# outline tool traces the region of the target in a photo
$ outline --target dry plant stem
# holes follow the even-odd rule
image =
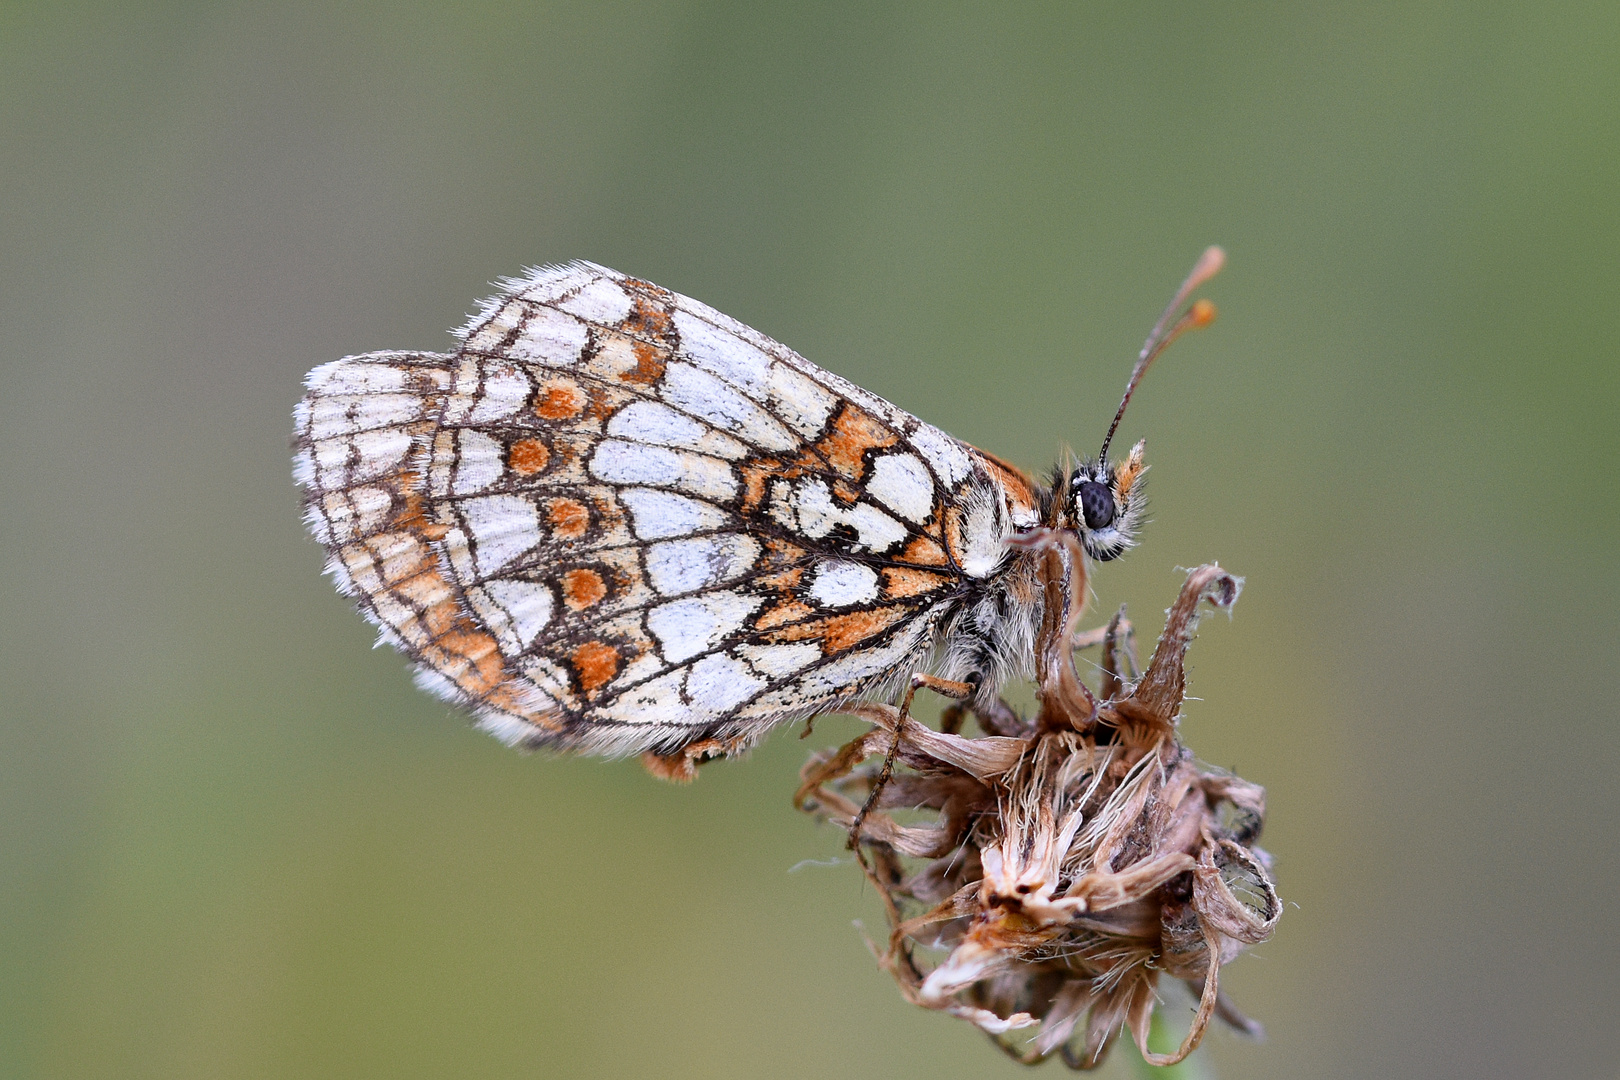
[[[904,720],[910,716],[910,711],[917,690],[924,687],[959,700],[967,699],[974,691],[974,684],[943,679],[923,673],[915,673],[911,678],[900,708],[901,722],[896,724],[895,732],[878,778],[864,804],[850,825],[848,847],[857,852],[857,857],[863,859],[858,842],[862,823],[876,802],[891,775],[900,745]]]
[[[1185,687],[1184,659],[1202,602],[1229,608],[1241,583],[1213,564],[1191,571],[1145,671],[1136,672],[1130,625],[1120,611],[1099,631],[1076,633],[1086,583],[1084,557],[1071,536],[1038,530],[1020,542],[1037,568],[1045,606],[1036,655],[1038,712],[1031,725],[1006,705],[949,707],[943,731],[934,731],[909,716],[914,690],[923,685],[965,698],[973,688],[916,678],[899,705],[857,704],[846,709],[874,727],[836,751],[818,754],[805,766],[795,805],[849,830],[862,869],[884,902],[892,933],[879,958],[909,1002],[975,1023],[1017,1060],[1033,1064],[1055,1054],[1077,1069],[1100,1064],[1120,1030],[1128,1030],[1147,1062],[1167,1066],[1191,1053],[1216,1015],[1245,1033],[1258,1030],[1219,994],[1219,967],[1271,933],[1280,910],[1265,853],[1253,846],[1265,813],[1261,789],[1198,763],[1178,739],[1176,723]],[[1199,1000],[1188,1034],[1174,1054],[1154,1054],[1146,1043],[1163,976],[1186,982]],[[1101,644],[1099,695],[1088,690],[1075,671],[1074,649]],[[969,739],[956,734],[967,711],[991,734]],[[933,812],[933,822],[903,825],[894,810]]]

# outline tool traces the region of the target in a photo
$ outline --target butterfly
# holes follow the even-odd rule
[[[993,713],[1003,684],[1030,675],[1044,601],[1032,556],[1016,542],[1036,529],[1071,532],[1091,559],[1111,560],[1133,545],[1144,509],[1142,444],[1114,462],[1106,451],[1142,373],[1175,335],[1214,316],[1207,300],[1172,318],[1224,258],[1211,247],[1148,338],[1098,458],[1057,467],[1046,483],[930,425],[698,301],[587,261],[540,268],[504,282],[460,331],[454,353],[391,351],[352,356],[314,368],[295,412],[295,469],[309,529],[328,552],[327,572],[388,641],[415,662],[419,685],[473,711],[478,725],[511,745],[616,756],[638,753],[655,774],[689,780],[698,762],[747,750],[774,726],[925,684]]]

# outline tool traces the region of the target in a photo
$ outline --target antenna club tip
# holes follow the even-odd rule
[[[1208,299],[1201,298],[1194,303],[1189,311],[1189,320],[1192,327],[1197,328],[1203,328],[1212,324],[1216,319],[1218,312],[1216,305]]]
[[[1223,248],[1216,246],[1210,246],[1203,252],[1177,297],[1178,302],[1220,272],[1226,261],[1226,254]]]

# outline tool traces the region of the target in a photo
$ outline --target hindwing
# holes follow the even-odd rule
[[[369,353],[316,368],[296,414],[296,476],[306,489],[306,515],[339,585],[417,665],[423,684],[477,711],[481,725],[511,743],[608,753],[671,752],[703,739],[732,750],[753,741],[772,724],[822,711],[924,667],[961,598],[1006,566],[1005,537],[1036,520],[1031,486],[1020,474],[705,305],[603,267],[577,262],[512,280],[463,328],[455,354]]]

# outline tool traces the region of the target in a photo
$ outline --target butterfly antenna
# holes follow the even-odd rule
[[[1106,461],[1109,447],[1133,394],[1152,362],[1186,331],[1211,325],[1216,316],[1215,304],[1206,299],[1198,299],[1178,318],[1176,314],[1188,300],[1189,296],[1222,269],[1226,258],[1224,250],[1218,246],[1210,246],[1204,252],[1147,337],[1130,376],[1124,395],[1103,442],[1099,457],[1099,461]]]

